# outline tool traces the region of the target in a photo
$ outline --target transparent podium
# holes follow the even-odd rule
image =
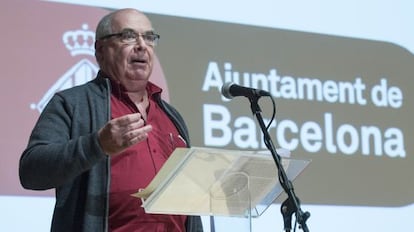
[[[247,151],[192,147],[194,148],[177,148],[147,188],[138,191],[134,196],[142,199],[144,208],[147,213],[158,214],[166,214],[211,216],[210,230],[218,232],[227,230],[223,228],[231,222],[233,231],[252,231],[252,218],[261,216],[265,211],[283,191],[278,179],[278,171],[271,155],[266,153]],[[282,163],[288,177],[293,181],[305,168],[309,164],[310,160],[295,160],[282,155]],[[242,227],[235,230],[234,226]]]

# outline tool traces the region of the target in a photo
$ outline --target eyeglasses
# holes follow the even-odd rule
[[[124,29],[122,32],[118,33],[111,34],[101,37],[100,40],[109,39],[107,38],[115,37],[119,37],[122,43],[130,44],[134,44],[138,42],[141,36],[142,37],[145,43],[150,46],[154,46],[157,45],[160,35],[157,34],[152,31],[148,31],[143,33],[138,33],[131,29]]]

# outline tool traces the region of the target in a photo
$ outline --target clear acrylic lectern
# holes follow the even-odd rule
[[[193,147],[191,148],[177,148],[147,188],[140,190],[132,196],[142,198],[144,210],[148,213],[211,216],[219,218],[240,218],[245,227],[245,231],[251,231],[251,218],[260,216],[275,200],[281,194],[283,190],[278,181],[278,171],[271,155],[259,152]],[[308,164],[310,160],[299,160],[282,157],[282,164],[290,180],[295,179]]]

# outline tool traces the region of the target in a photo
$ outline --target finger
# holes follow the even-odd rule
[[[140,113],[135,113],[133,114],[128,114],[115,119],[114,120],[117,125],[122,126],[127,126],[131,124],[131,123],[135,123],[143,119]]]
[[[152,125],[146,125],[142,127],[139,129],[143,131],[142,132],[146,133],[152,131]]]
[[[123,139],[125,143],[122,144],[129,144],[129,145],[137,143],[147,139],[148,137],[148,131],[149,133],[152,129],[152,127],[151,125],[147,125],[138,129],[126,132],[123,137],[125,139]]]
[[[146,122],[142,119],[139,120],[135,122],[132,122],[129,124],[121,126],[118,127],[125,133],[127,133],[144,127],[145,123]]]
[[[139,137],[136,137],[136,136],[128,140],[124,140],[124,142],[122,144],[122,148],[125,149],[139,142],[140,142]]]
[[[152,129],[152,127],[151,125],[147,125],[138,129],[133,130],[125,133],[126,139],[131,140],[135,138],[139,138],[139,140],[142,140],[147,138],[148,136],[148,131],[149,133]]]

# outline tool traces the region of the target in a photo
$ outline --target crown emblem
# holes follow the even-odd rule
[[[95,48],[94,50],[95,34],[93,31],[88,30],[88,26],[87,24],[83,24],[81,30],[69,31],[68,31],[64,33],[62,38],[64,43],[66,47],[70,52],[71,56],[81,55],[81,54],[94,56]]]

